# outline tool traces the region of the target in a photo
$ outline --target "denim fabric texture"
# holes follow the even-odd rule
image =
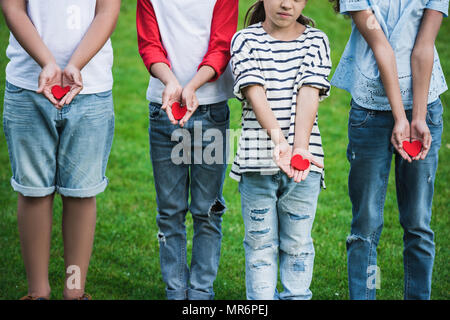
[[[292,179],[288,178],[286,174],[279,172],[273,175],[265,175],[258,172],[247,172],[243,174],[239,184],[239,189],[241,196],[242,213],[245,226],[245,237],[244,242],[246,274],[246,295],[248,300],[270,300],[274,299],[295,300],[302,300],[311,299],[312,294],[309,288],[312,279],[314,259],[315,254],[311,232],[316,210],[318,197],[321,189],[321,173],[311,171],[303,182],[297,183]],[[277,290],[278,258],[281,283],[284,290],[280,294]]]
[[[71,103],[58,110],[42,95],[35,92],[21,88],[6,82],[4,102],[3,121],[3,126],[8,148],[12,172],[11,184],[14,190],[27,197],[42,197],[57,192],[64,196],[71,197],[92,197],[104,191],[108,182],[105,173],[113,139],[114,129],[114,116],[112,92],[108,91],[94,94],[77,95]]]
[[[229,127],[229,109],[226,101],[219,103],[199,106],[184,128],[171,124],[165,111],[161,109],[161,104],[149,103],[149,130],[150,152],[156,191],[158,236],[160,249],[160,264],[163,280],[166,285],[166,294],[168,299],[210,300],[214,298],[213,284],[216,277],[219,264],[222,233],[221,228],[222,216],[226,210],[225,201],[222,195],[222,189],[226,171],[226,131]],[[192,251],[190,268],[187,264],[187,245],[185,219],[188,211],[192,213],[194,232],[192,243]],[[215,154],[220,160],[210,163],[205,160],[204,154]],[[184,155],[183,162],[178,162],[179,151]]]
[[[428,105],[426,120],[432,136],[431,148],[425,160],[420,160],[409,163],[396,153],[390,141],[394,123],[392,113],[388,111],[378,111],[365,109],[353,101],[349,116],[348,133],[349,142],[347,152],[347,156],[350,166],[348,185],[352,208],[353,217],[351,225],[351,233],[346,242],[348,263],[348,279],[350,299],[375,299],[376,287],[373,282],[377,263],[377,247],[383,226],[383,213],[390,169],[393,155],[395,159],[395,177],[400,223],[404,231],[404,299],[430,299],[432,271],[435,254],[434,234],[430,227],[435,177],[438,164],[438,152],[440,148],[443,128],[443,107],[439,99]],[[410,110],[405,113],[411,122],[412,111]],[[381,287],[383,281],[381,276]]]

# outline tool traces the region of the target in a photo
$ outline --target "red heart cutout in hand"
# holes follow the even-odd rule
[[[421,150],[422,146],[422,145],[421,141],[417,140],[414,141],[410,143],[409,141],[403,141],[402,145],[404,150],[411,156],[414,157],[418,155]]]
[[[187,111],[187,108],[184,106],[180,106],[182,105],[178,102],[174,102],[172,105],[172,114],[176,120],[180,120],[183,118]]]
[[[51,88],[51,91],[54,97],[59,100],[63,97],[69,92],[71,87],[69,86],[67,86],[63,88],[61,86],[57,85],[56,85]]]
[[[307,159],[303,159],[303,157],[301,155],[297,154],[291,158],[291,166],[296,169],[302,171],[303,171],[309,168],[310,164],[310,161]]]

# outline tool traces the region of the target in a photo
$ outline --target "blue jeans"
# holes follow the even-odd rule
[[[390,140],[394,123],[391,111],[376,111],[365,109],[353,102],[349,117],[348,133],[349,141],[347,155],[350,165],[349,179],[348,184],[353,216],[351,227],[351,234],[346,240],[348,263],[348,276],[350,299],[375,299],[376,286],[374,282],[376,278],[377,253],[376,249],[378,244],[383,225],[383,210],[392,158],[395,154],[395,170],[397,199],[400,216],[400,223],[404,231],[404,299],[429,299],[431,291],[432,268],[435,254],[434,235],[430,225],[435,176],[438,163],[438,152],[441,145],[441,136],[443,128],[442,107],[440,99],[428,105],[426,120],[432,136],[431,148],[425,160],[414,161],[410,164],[395,152]],[[405,113],[411,122],[412,111],[410,110]]]
[[[239,189],[241,196],[242,213],[245,226],[245,237],[244,241],[246,274],[246,294],[248,300],[297,299],[310,299],[312,294],[309,288],[312,278],[314,258],[315,253],[311,236],[311,232],[316,210],[317,202],[321,187],[321,173],[311,172],[304,181],[297,183],[280,172],[274,175],[262,175],[257,172],[242,173]],[[280,261],[280,273],[281,281],[284,291],[280,293],[276,290],[278,269],[278,257]]]
[[[105,173],[113,139],[114,129],[114,115],[112,93],[109,91],[96,94],[77,95],[71,103],[58,110],[42,95],[35,92],[18,87],[6,81],[3,117],[3,126],[8,148],[12,171],[11,184],[14,190],[28,197],[43,197],[57,192],[66,197],[92,197],[105,190],[108,182]]]
[[[226,209],[222,194],[222,190],[226,169],[226,131],[229,126],[229,109],[226,102],[200,106],[183,128],[171,124],[165,111],[160,109],[161,105],[153,103],[149,105],[150,122],[149,127],[150,152],[156,189],[158,235],[160,250],[160,263],[163,280],[166,284],[167,299],[181,299],[204,300],[214,298],[213,283],[216,277],[219,263],[222,234],[221,229],[222,216]],[[187,246],[185,220],[188,209],[192,213],[194,230],[190,270],[187,264]]]

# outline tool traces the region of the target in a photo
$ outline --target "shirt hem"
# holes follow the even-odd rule
[[[208,98],[198,98],[199,105],[203,105],[214,104],[219,102],[226,101],[235,97],[232,95],[225,95],[227,94],[219,96]],[[162,97],[158,96],[148,95],[146,97],[149,102],[153,102],[157,103],[162,104]]]

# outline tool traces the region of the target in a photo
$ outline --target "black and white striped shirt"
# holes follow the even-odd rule
[[[237,32],[232,39],[231,48],[231,61],[234,78],[234,93],[241,102],[243,107],[242,118],[242,131],[239,142],[239,147],[230,172],[230,177],[239,181],[242,172],[260,172],[266,174],[272,174],[278,172],[279,168],[273,160],[273,143],[268,135],[258,122],[250,104],[243,95],[241,90],[245,87],[251,85],[260,85],[264,87],[268,102],[289,144],[293,146],[295,131],[295,121],[297,94],[299,89],[303,86],[311,86],[319,89],[319,99],[322,100],[329,95],[330,87],[328,79],[331,68],[330,50],[327,36],[322,31],[308,26],[301,36],[291,41],[283,41],[275,39],[264,30],[261,23],[257,23]],[[324,156],[317,116],[310,136],[309,151],[323,161]],[[311,165],[311,170],[324,174],[321,168]]]

